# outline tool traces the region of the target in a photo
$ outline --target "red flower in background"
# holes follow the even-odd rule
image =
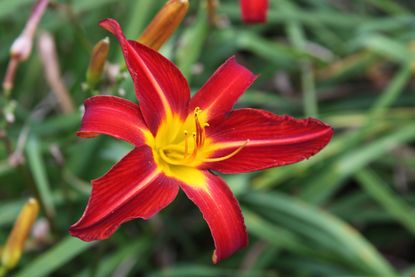
[[[246,23],[262,23],[266,21],[267,12],[268,8],[268,0],[240,0],[241,13],[243,21]]]
[[[170,203],[177,195],[179,188],[198,206],[211,231],[216,248],[212,258],[214,263],[229,256],[247,244],[247,234],[240,208],[237,201],[223,179],[213,174],[209,170],[227,173],[247,172],[294,163],[309,157],[323,148],[331,140],[332,128],[315,119],[297,120],[288,116],[279,116],[263,110],[245,109],[231,110],[240,95],[249,87],[256,77],[233,58],[228,59],[191,99],[188,83],[176,67],[159,53],[134,41],[127,41],[117,22],[112,19],[106,19],[99,24],[115,35],[120,42],[127,65],[134,82],[139,105],[115,96],[96,96],[85,100],[85,112],[78,136],[88,138],[103,134],[127,141],[135,147],[103,176],[92,181],[92,193],[82,218],[70,228],[70,234],[86,241],[108,238],[124,222],[137,218],[148,219]]]

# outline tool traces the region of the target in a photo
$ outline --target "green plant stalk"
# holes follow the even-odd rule
[[[82,241],[77,238],[71,237],[66,237],[52,248],[35,259],[30,263],[26,265],[23,269],[14,276],[17,277],[36,277],[47,276],[55,270],[73,258],[86,250],[96,244],[92,242],[88,243]]]
[[[408,10],[404,8],[403,8],[396,2],[392,0],[370,0],[366,2],[368,2],[372,5],[390,14],[397,14],[395,15],[407,14],[408,12]]]
[[[33,135],[29,137],[26,146],[26,153],[28,158],[29,166],[36,184],[36,188],[40,198],[41,205],[45,210],[45,212],[49,219],[53,219],[56,214],[51,191],[49,182],[47,176],[46,168],[41,155],[41,151],[38,139]]]
[[[314,79],[314,75],[311,60],[308,58],[303,58],[300,63],[301,69],[301,85],[303,93],[303,100],[304,112],[305,116],[310,117],[318,117],[318,108],[316,92]],[[297,50],[305,52],[306,40],[301,26],[297,21],[291,21],[287,23],[287,32],[289,36],[291,41]]]
[[[415,235],[415,219],[413,209],[397,196],[389,187],[374,171],[363,169],[357,172],[356,172],[355,176],[362,188],[392,216],[406,228],[410,232]]]
[[[376,250],[372,245],[368,242],[355,230],[334,216],[316,207],[282,194],[269,192],[265,193],[260,193],[256,192],[246,196],[244,200],[258,208],[262,208],[271,215],[283,215],[296,221],[304,226],[309,226],[315,228],[317,232],[321,232],[323,236],[326,236],[326,240],[334,240],[333,243],[343,246],[340,249],[345,259],[349,260],[354,266],[362,271],[361,273],[369,274],[369,276],[397,276],[393,269],[389,264]]]
[[[395,76],[388,86],[382,93],[375,102],[371,108],[366,119],[361,127],[350,140],[347,144],[349,148],[353,147],[360,143],[366,135],[370,132],[373,127],[373,122],[375,122],[385,114],[393,103],[398,97],[401,93],[405,85],[410,78],[412,72],[411,65],[408,61],[407,63],[403,64],[399,72]]]
[[[399,128],[392,133],[374,141],[369,145],[364,145],[360,147],[356,147],[352,150],[348,151],[332,163],[332,165],[321,174],[314,178],[300,194],[302,198],[308,201],[321,204],[327,200],[338,188],[341,182],[353,174],[389,151],[402,144],[406,143],[415,139],[415,124],[410,124]]]
[[[206,9],[205,8],[205,3],[201,0],[197,16],[194,23],[190,26],[184,31],[179,43],[180,47],[177,48],[176,57],[176,61],[177,65],[190,84],[192,66],[196,63],[199,58],[201,53],[208,34],[209,26]]]

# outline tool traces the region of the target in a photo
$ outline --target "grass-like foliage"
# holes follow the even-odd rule
[[[119,20],[128,38],[137,39],[165,0],[62,0],[50,2],[35,33],[32,54],[17,67],[12,89],[0,95],[0,254],[21,208],[29,197],[38,198],[40,205],[40,213],[26,242],[18,265],[6,274],[20,277],[49,276],[369,276],[412,276],[415,272],[415,107],[415,8],[413,1],[373,0],[368,1],[324,0],[270,0],[267,23],[249,25],[242,23],[238,1],[218,0],[215,23],[209,22],[206,1],[191,0],[189,10],[184,20],[160,51],[178,66],[188,80],[193,93],[200,88],[217,67],[232,55],[259,77],[239,101],[236,108],[253,107],[298,117],[314,117],[331,125],[335,131],[333,139],[319,154],[297,164],[244,174],[223,176],[240,202],[249,235],[249,245],[231,257],[214,266],[211,262],[213,244],[209,229],[196,207],[181,192],[171,205],[149,220],[134,220],[125,224],[107,240],[87,243],[69,235],[68,229],[82,214],[91,189],[89,181],[102,175],[133,147],[123,142],[103,136],[93,139],[81,139],[75,136],[81,122],[83,101],[92,95],[105,94],[120,96],[135,101],[133,84],[125,68],[121,50],[115,38],[110,36],[110,50],[104,75],[94,88],[86,85],[86,74],[93,46],[109,34],[96,24],[108,16]],[[9,60],[9,48],[24,28],[34,1],[0,1],[0,77],[5,76]],[[43,49],[51,41],[55,49]],[[118,66],[120,71],[109,70]]]

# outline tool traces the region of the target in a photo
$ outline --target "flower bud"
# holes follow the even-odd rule
[[[262,23],[266,21],[268,6],[268,0],[240,0],[240,6],[241,10],[242,18],[244,22],[249,24],[256,23]]]
[[[14,83],[15,74],[19,63],[23,61],[27,60],[31,53],[33,44],[33,38],[39,22],[48,5],[49,1],[47,0],[38,0],[35,5],[29,18],[22,32],[13,43],[10,49],[10,57],[11,57],[6,73],[3,83],[3,88],[9,95]]]
[[[183,19],[186,14],[189,7],[189,4],[188,0],[169,0],[162,8],[153,19],[144,31],[137,41],[147,46],[157,50],[161,47],[172,34],[176,29]]]
[[[30,54],[32,49],[33,41],[34,34],[37,28],[37,26],[48,4],[49,0],[38,0],[35,5],[22,33],[20,35],[13,43],[10,50],[10,54],[13,59],[17,59],[19,61],[24,61],[28,58]]]
[[[30,37],[26,35],[21,35],[14,41],[11,47],[10,51],[10,55],[12,59],[15,59],[19,61],[23,61],[27,59],[29,56],[31,52],[33,44],[33,39]]]
[[[17,264],[21,257],[25,242],[31,230],[33,224],[38,214],[39,209],[39,205],[36,199],[30,198],[24,206],[20,212],[11,232],[3,249],[1,257],[1,262],[4,268],[8,270],[14,268]]]
[[[219,0],[207,0],[207,10],[209,23],[212,25],[216,25],[218,21],[217,15],[218,1]]]
[[[104,68],[108,56],[109,48],[109,41],[110,43],[108,36],[98,42],[94,47],[92,53],[86,76],[87,82],[90,87],[93,88],[97,85],[101,78]]]

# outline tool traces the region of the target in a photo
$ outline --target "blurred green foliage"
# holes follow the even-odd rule
[[[185,21],[161,52],[176,63],[189,79],[192,91],[196,91],[228,56],[236,55],[239,61],[261,76],[238,103],[238,107],[255,107],[300,117],[314,116],[332,125],[336,131],[331,143],[315,157],[297,164],[250,174],[225,177],[241,203],[250,237],[250,246],[217,265],[211,265],[213,244],[208,228],[197,209],[181,194],[169,207],[149,221],[137,220],[125,224],[108,240],[89,244],[68,236],[68,227],[78,219],[84,208],[90,190],[89,181],[101,175],[131,148],[127,144],[105,137],[83,141],[74,135],[80,124],[82,103],[92,93],[82,88],[92,46],[108,34],[96,25],[102,18],[113,17],[120,21],[128,37],[135,39],[165,1],[159,0],[66,0],[52,2],[41,21],[38,34],[44,29],[52,34],[56,44],[62,78],[76,107],[75,113],[63,115],[46,80],[36,45],[30,59],[19,66],[12,95],[17,104],[15,122],[7,127],[10,150],[5,139],[0,144],[0,245],[4,242],[22,204],[31,195],[38,197],[42,204],[42,221],[47,223],[41,235],[30,239],[19,267],[12,272],[13,276],[352,276],[413,276],[415,269],[415,107],[415,6],[413,1],[373,0],[368,1],[322,0],[271,0],[267,24],[247,26],[241,22],[237,1],[222,0],[218,9],[218,26],[208,25],[204,1],[190,0],[191,8]],[[29,15],[33,1],[25,0],[4,1],[0,2],[0,76],[4,76],[8,61],[8,49],[23,27]],[[134,99],[132,81],[119,75],[115,83],[102,82],[97,92],[116,94],[125,91],[127,98]],[[111,36],[110,63],[122,64],[121,50]],[[18,163],[10,163],[11,151],[17,153]]]

